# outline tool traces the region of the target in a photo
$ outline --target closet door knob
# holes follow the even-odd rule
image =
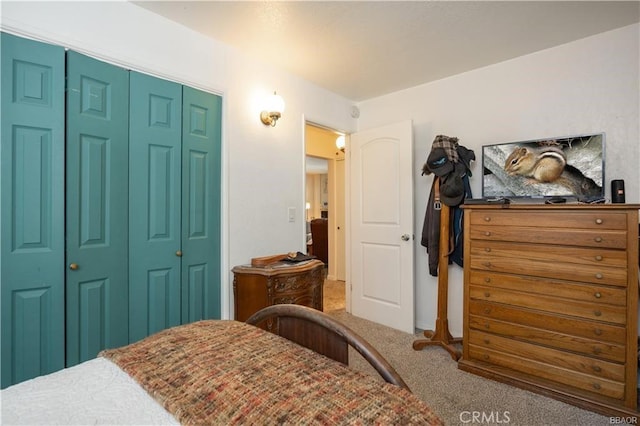
[[[69,263],[69,269],[72,270],[77,270],[79,266],[75,263],[71,263],[70,265]]]
[[[176,254],[177,257],[182,257],[183,254],[181,250],[177,250],[175,254]]]
[[[410,236],[407,234],[403,234],[401,237],[402,241],[408,241],[410,240]]]

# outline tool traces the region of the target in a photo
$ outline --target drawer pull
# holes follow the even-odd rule
[[[483,357],[485,360],[489,360],[489,358],[490,358],[488,354],[484,354]]]
[[[485,329],[490,329],[490,325],[487,321],[484,325]]]
[[[602,242],[603,238],[602,240],[602,237],[598,236],[599,237],[595,237],[594,240],[594,241],[598,243]]]
[[[603,223],[603,220],[601,218],[597,218],[595,221],[595,223],[599,225]]]
[[[604,258],[600,255],[596,255],[598,256],[595,256],[595,260],[598,261],[602,261],[603,259]]]
[[[485,277],[484,279],[485,283],[489,283],[491,282],[491,278],[489,277]]]
[[[490,298],[490,291],[489,293],[488,291],[484,293],[484,296],[488,298],[489,296]]]
[[[600,329],[595,329],[594,332],[595,335],[600,336],[602,335],[602,330]]]
[[[601,367],[597,366],[593,366],[592,368],[594,372],[599,372],[597,373],[601,372]]]
[[[602,296],[600,292],[596,292],[594,295],[594,297],[599,299],[599,298],[603,297]]]
[[[490,247],[486,247],[485,250],[485,252],[491,252],[491,248]]]
[[[594,315],[597,317],[600,317],[602,315],[601,311],[594,311]]]
[[[491,267],[491,262],[483,262],[483,266],[487,267]]]
[[[486,308],[484,311],[485,314],[489,314],[491,313],[491,309],[490,308]]]
[[[489,339],[485,339],[483,340],[484,344],[488,345],[489,343],[490,345],[490,341]]]
[[[491,217],[484,217],[484,219],[486,222],[490,222],[491,221]]]
[[[491,232],[490,231],[486,231],[485,234],[485,236],[489,237],[490,235],[491,237]]]
[[[599,390],[601,389],[601,385],[598,383],[594,383],[593,386],[594,389]]]
[[[597,279],[601,279],[603,278],[603,274],[601,273],[596,273],[595,278]]]

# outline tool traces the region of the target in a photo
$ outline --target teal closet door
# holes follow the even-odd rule
[[[130,322],[130,341],[135,341],[162,329],[181,323],[180,265],[181,247],[181,168],[182,90],[181,85],[131,71],[130,78],[130,148],[129,221],[130,231],[129,266],[130,298],[129,302]]]
[[[64,49],[2,33],[0,37],[1,49],[1,107],[2,111],[1,132],[1,254],[0,258],[1,306],[1,388],[64,368],[64,77]]]
[[[129,71],[70,51],[67,54],[67,171],[66,216],[67,220],[66,327],[66,365],[70,366],[95,357],[100,350],[128,344],[128,134],[129,112]]]
[[[182,173],[182,319],[183,323],[206,319],[220,318],[220,245],[221,235],[220,231],[221,155],[221,97],[184,86],[183,91]]]

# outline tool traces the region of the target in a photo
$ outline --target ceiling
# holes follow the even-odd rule
[[[250,56],[279,67],[353,101],[365,100],[499,62],[606,31],[640,22],[640,1],[463,1],[293,1],[283,2],[261,1],[163,1],[132,2],[137,5],[234,47]]]

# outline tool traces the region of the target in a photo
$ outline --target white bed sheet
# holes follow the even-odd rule
[[[0,424],[7,425],[178,425],[177,420],[141,388],[142,387],[112,362],[103,358],[96,358],[73,367],[17,384],[0,391]]]

